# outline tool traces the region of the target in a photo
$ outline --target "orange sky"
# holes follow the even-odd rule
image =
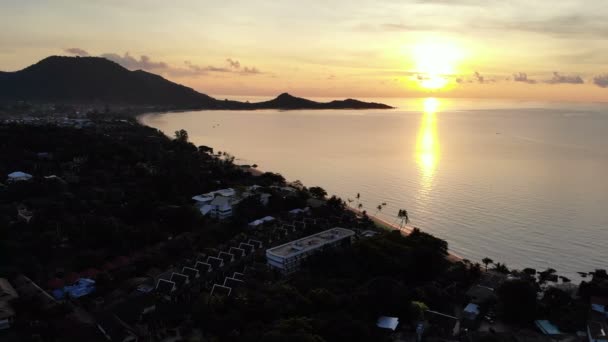
[[[181,0],[170,3],[162,0],[104,1],[83,0],[29,1],[5,0],[0,6],[3,18],[0,22],[0,70],[9,71],[17,70],[52,54],[105,56],[131,69],[144,69],[209,94],[273,95],[286,91],[300,96],[361,97],[399,97],[422,96],[506,98],[570,101],[608,101],[608,21],[608,8],[603,0],[502,1],[486,0],[338,0],[280,1],[227,1]],[[424,88],[429,83],[443,86],[439,89]]]

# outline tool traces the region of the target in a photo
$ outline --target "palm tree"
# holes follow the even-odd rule
[[[400,224],[400,228],[403,228],[408,222],[409,224],[409,216],[407,210],[403,209],[399,209],[398,213],[397,218],[401,220]]]
[[[482,259],[482,263],[485,265],[486,271],[487,273],[488,269],[488,265],[490,264],[492,264],[495,262],[490,258],[486,257]]]
[[[382,210],[382,205],[379,205],[375,208],[377,208],[377,212],[376,212],[375,216],[378,216],[379,212]]]
[[[495,265],[493,269],[498,272],[502,273],[507,274],[510,272],[508,268],[505,264],[498,262],[499,263],[495,263]]]

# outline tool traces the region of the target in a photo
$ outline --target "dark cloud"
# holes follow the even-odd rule
[[[598,86],[602,88],[607,88],[608,86],[608,74],[602,74],[604,75],[599,75],[593,78],[593,83]]]
[[[474,74],[474,78],[476,82],[480,83],[484,83],[485,82],[485,78],[478,72],[476,71]]]
[[[537,82],[536,80],[530,79],[528,77],[526,73],[521,72],[513,74],[513,81],[518,82],[526,83],[531,84],[536,84]]]
[[[544,82],[551,84],[583,84],[584,82],[582,78],[580,76],[576,75],[562,75],[557,72],[553,72],[553,78]]]
[[[248,75],[261,74],[262,72],[255,67],[243,67],[241,71],[239,73],[243,75]]]
[[[239,61],[238,60],[234,60],[230,58],[227,58],[226,60],[229,64],[231,68],[239,69],[240,67],[241,66]]]
[[[240,61],[229,58],[226,58],[227,66],[216,66],[210,65],[206,66],[202,66],[195,64],[190,61],[184,61],[184,66],[173,66],[161,61],[155,61],[147,55],[142,55],[138,58],[131,55],[128,52],[123,55],[112,53],[106,53],[101,56],[117,63],[130,70],[140,69],[162,74],[176,77],[197,76],[206,75],[212,73],[230,73],[244,75],[250,75],[263,74],[260,70],[255,67],[241,67]]]
[[[169,65],[164,62],[157,62],[153,61],[150,57],[145,55],[141,55],[139,59],[131,56],[128,52],[121,56],[115,53],[105,53],[100,56],[113,61],[123,66],[128,69],[137,69],[159,71],[166,70],[170,69]]]
[[[90,56],[90,55],[86,50],[79,48],[67,48],[63,51],[69,54],[77,56],[81,56],[85,57],[86,56]]]

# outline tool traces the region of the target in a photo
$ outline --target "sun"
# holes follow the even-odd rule
[[[445,87],[449,82],[449,77],[457,72],[457,68],[459,63],[463,57],[463,52],[455,45],[448,42],[434,42],[426,41],[414,45],[412,49],[412,57],[414,64],[414,71],[417,75],[417,79],[421,87],[428,89],[440,89]]]

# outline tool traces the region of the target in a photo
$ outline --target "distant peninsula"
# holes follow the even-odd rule
[[[385,104],[359,101],[354,99],[338,100],[327,102],[319,102],[297,97],[284,93],[272,100],[255,103],[216,99],[193,89],[170,81],[158,75],[141,70],[131,71],[112,61],[99,57],[78,57],[50,56],[35,64],[16,72],[0,72],[0,102],[8,102],[23,101],[41,103],[61,103],[102,104],[132,106],[159,106],[174,109],[214,109],[237,110],[274,109],[290,110],[301,109],[388,109],[393,108]]]

